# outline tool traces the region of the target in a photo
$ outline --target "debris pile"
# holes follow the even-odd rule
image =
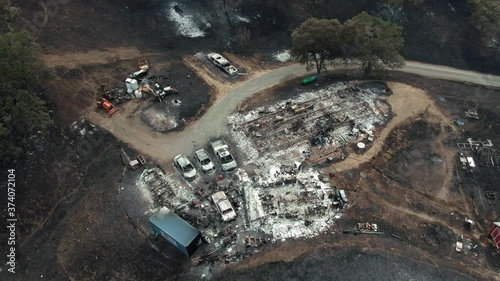
[[[179,181],[175,176],[164,173],[160,168],[145,168],[141,174],[137,183],[138,188],[139,187],[146,197],[154,198],[153,199],[156,206],[165,206],[172,209],[178,209],[183,207],[190,202],[191,202],[194,197]]]
[[[378,226],[377,224],[365,222],[366,223],[358,223],[358,230],[361,232],[378,232]]]
[[[307,149],[302,152],[310,164],[315,164],[324,161],[328,158],[339,158],[345,156],[342,150],[348,143],[365,138],[369,143],[374,137],[373,129],[387,122],[390,112],[390,106],[383,100],[378,97],[382,94],[372,89],[361,88],[352,83],[337,83],[315,92],[306,92],[294,99],[290,99],[270,106],[261,107],[246,113],[236,113],[229,117],[229,123],[232,128],[231,133],[234,139],[238,141],[240,148],[247,153],[247,157],[251,161],[262,155],[286,148],[307,144]]]
[[[165,86],[165,75],[151,75],[149,64],[146,58],[138,59],[138,70],[130,74],[124,81],[123,87],[114,88],[110,90],[106,90],[106,85],[101,85],[101,89],[103,92],[103,96],[99,101],[99,105],[110,112],[106,105],[106,102],[112,105],[111,102],[115,104],[120,104],[135,98],[140,99],[152,96],[157,98],[161,102],[168,95],[178,94],[178,90],[172,86]],[[177,99],[174,105],[179,105],[180,101]]]
[[[146,168],[140,176],[137,184],[146,195],[152,198],[155,206],[165,206],[174,210],[181,217],[189,223],[200,230],[204,238],[208,242],[197,262],[221,262],[228,263],[239,260],[258,251],[260,247],[277,240],[316,236],[326,231],[332,226],[334,219],[339,217],[341,212],[340,206],[345,206],[337,189],[329,185],[321,174],[313,169],[300,167],[300,162],[291,165],[276,161],[273,165],[257,167],[255,176],[249,177],[246,171],[239,169],[233,174],[223,176],[217,175],[211,180],[195,181],[188,185],[182,184],[176,176],[166,174],[158,168]],[[211,198],[213,194],[223,191],[237,214],[236,219],[225,222]],[[265,163],[269,158],[257,163]]]
[[[472,119],[480,120],[478,119],[480,119],[477,110],[468,110],[466,111],[465,111],[464,115],[469,118]]]
[[[277,162],[273,165],[269,165],[267,169],[260,168],[256,169],[256,174],[251,180],[247,180],[243,185],[248,214],[249,228],[256,230],[260,230],[276,239],[283,239],[315,236],[327,230],[332,224],[334,219],[340,216],[339,204],[340,196],[336,196],[336,188],[332,188],[329,184],[322,181],[318,172],[311,168],[307,169],[298,169],[299,165],[288,165]]]
[[[94,125],[90,123],[85,119],[81,119],[78,121],[74,121],[71,125],[70,127],[71,131],[77,133],[78,135],[82,137],[88,134],[93,135],[94,133],[98,131],[98,130],[95,125]]]
[[[273,58],[281,62],[286,62],[290,60],[292,58],[289,50],[282,50],[284,51],[277,52],[273,54]]]
[[[329,230],[348,203],[348,195],[346,191],[330,184],[328,176],[311,167],[312,164],[344,158],[347,145],[355,141],[366,143],[373,141],[375,128],[387,122],[392,108],[380,97],[386,94],[385,89],[364,87],[351,83],[337,83],[317,91],[304,93],[294,98],[268,106],[261,107],[245,113],[236,113],[228,117],[231,136],[249,161],[240,164],[234,173],[214,174],[204,174],[183,186],[177,179],[156,169],[146,169],[141,176],[141,181],[154,196],[158,206],[167,206],[200,231],[208,243],[197,262],[217,261],[227,263],[241,259],[256,252],[267,243],[281,240],[317,236]],[[363,233],[379,232],[376,224],[365,224],[356,231]]]
[[[500,150],[493,148],[493,144],[491,140],[485,139],[487,140],[474,140],[470,138],[466,142],[462,143],[457,143],[457,147],[462,150],[471,150],[478,159],[478,162],[480,166],[496,168],[500,168]],[[467,157],[468,161],[474,163],[473,157]],[[464,161],[461,158],[460,161]],[[464,153],[459,153],[462,155]]]

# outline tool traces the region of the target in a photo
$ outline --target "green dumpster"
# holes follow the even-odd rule
[[[316,81],[317,79],[317,77],[315,76],[310,76],[312,77],[308,77],[302,80],[302,85],[304,85],[312,83]]]

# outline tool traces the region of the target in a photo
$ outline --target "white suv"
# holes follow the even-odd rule
[[[202,172],[206,173],[207,174],[213,173],[215,171],[215,167],[213,163],[209,157],[207,152],[203,149],[200,149],[194,152],[194,158],[196,162],[200,165]]]

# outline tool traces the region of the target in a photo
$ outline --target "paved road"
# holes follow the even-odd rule
[[[146,126],[140,128],[129,126],[127,122],[115,122],[111,119],[101,120],[90,114],[86,117],[109,131],[122,141],[129,144],[140,152],[155,158],[161,163],[166,164],[176,155],[180,153],[191,155],[194,149],[205,146],[210,138],[227,133],[227,116],[234,111],[241,102],[255,93],[292,79],[312,73],[307,71],[303,65],[293,64],[269,72],[263,75],[245,82],[232,90],[214,103],[200,119],[187,127],[183,131],[166,134],[162,134],[150,131]],[[406,66],[398,71],[421,75],[434,78],[459,81],[483,85],[500,87],[500,76],[493,76],[470,71],[455,69],[442,66],[409,61]],[[355,68],[340,64],[334,69],[338,70]]]
[[[419,62],[407,61],[407,65],[398,71],[425,76],[432,78],[442,79],[455,81],[472,83],[487,86],[500,87],[500,76],[498,76],[453,68],[445,66],[422,63]]]

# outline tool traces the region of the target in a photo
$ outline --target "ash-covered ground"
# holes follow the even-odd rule
[[[136,212],[145,213],[149,205],[146,199],[137,196],[134,189],[126,189],[122,183],[125,168],[121,162],[120,153],[122,148],[132,155],[134,152],[108,134],[83,121],[73,123],[72,128],[48,138],[37,136],[37,145],[22,158],[23,162],[13,163],[10,168],[16,169],[17,182],[16,207],[18,216],[16,254],[16,274],[8,273],[3,266],[0,273],[0,280],[161,280],[168,276],[174,277],[181,265],[182,256],[173,251],[170,259],[151,246],[149,238],[141,229],[142,220],[133,220]],[[133,205],[130,204],[129,198],[133,198]],[[6,243],[1,245],[3,251]]]
[[[316,221],[312,218],[308,223],[301,218],[294,221],[295,217],[249,223],[250,232],[243,231],[245,223],[245,196],[230,194],[241,218],[226,235],[212,238],[214,248],[223,246],[225,253],[213,260],[209,257],[207,262],[198,267],[194,267],[170,245],[160,239],[151,239],[146,221],[150,213],[166,201],[171,202],[172,196],[165,190],[160,198],[154,194],[155,185],[145,184],[150,179],[158,179],[147,173],[151,169],[128,172],[121,163],[119,144],[107,134],[93,150],[72,167],[55,165],[52,169],[62,169],[63,173],[53,180],[59,182],[56,189],[48,189],[54,193],[48,193],[43,189],[23,189],[33,194],[19,194],[21,198],[42,198],[36,192],[49,197],[49,201],[42,202],[22,200],[23,210],[41,214],[38,219],[24,226],[23,245],[20,249],[20,274],[16,276],[17,280],[37,280],[43,276],[52,280],[65,280],[71,277],[80,280],[197,280],[204,274],[208,278],[217,270],[211,264],[239,261],[243,257],[237,253],[248,253],[254,256],[273,250],[272,241],[284,238],[329,235],[324,229],[322,223],[330,219],[326,226],[337,225],[336,213],[326,213]],[[444,280],[454,277],[447,271],[438,271],[431,267],[411,267],[411,263],[389,254],[361,254],[356,250],[336,250],[348,252],[336,264],[342,265],[344,260],[354,261],[339,268],[345,275],[354,274],[352,279],[365,277],[357,270],[348,270],[359,262],[368,266],[375,273],[394,269],[394,275],[427,278],[431,280]],[[170,184],[176,187],[175,192],[185,194],[183,202],[174,202],[171,207],[178,208],[193,200],[201,199],[200,205],[206,205],[207,216],[191,215],[186,210],[200,208],[193,206],[182,211],[183,217],[195,225],[202,225],[205,219],[214,219],[215,227],[210,225],[204,235],[209,238],[215,234],[223,234],[228,225],[217,221],[219,216],[209,199],[205,197],[218,188],[233,189],[205,183],[213,177],[207,177],[190,184]],[[50,163],[64,162],[75,153],[78,142],[71,144],[72,139],[81,140],[96,129],[84,122],[76,122],[66,145],[54,141],[54,146],[67,147],[66,156],[53,154],[57,149],[37,148],[29,165],[20,170],[20,175],[28,175],[28,170],[37,171],[39,157]],[[287,276],[285,272],[291,268],[299,268],[295,263],[273,263],[244,274],[257,276],[261,273],[271,276]],[[446,83],[444,92],[440,90],[440,84],[416,79],[409,82],[426,84],[437,95],[456,93],[456,99],[474,88],[464,88],[463,92],[450,91],[459,87],[454,83]],[[348,226],[354,224],[358,215],[364,219],[374,219],[381,206],[375,204],[361,208],[349,216]],[[317,252],[311,252],[308,259],[318,259],[318,267],[329,269],[327,271],[315,270],[319,279],[324,274],[333,274],[329,268],[334,267],[329,258],[322,259]],[[261,167],[252,166],[253,173],[271,176],[269,180],[276,179],[277,168],[264,161]],[[442,246],[434,250],[438,256],[444,248],[449,255],[455,236],[436,239]],[[291,192],[287,194],[286,187],[281,195],[288,206],[305,194]],[[385,86],[381,83],[359,84],[364,88],[384,92]],[[260,189],[274,196],[280,186]],[[313,232],[291,232],[289,227],[296,229],[299,221],[302,229]],[[374,186],[375,198],[384,192],[380,186]],[[258,238],[249,243],[258,246],[231,243],[244,243],[247,237]],[[182,182],[181,175],[177,173],[171,175],[175,182]],[[427,242],[415,236],[415,247]],[[26,179],[26,183],[33,182],[36,174],[32,173]],[[39,174],[50,181],[46,170],[39,170]],[[268,105],[275,105],[274,95],[269,95]],[[278,206],[280,211],[287,213],[295,210]],[[200,254],[210,252],[215,248],[200,249]],[[42,226],[31,237],[27,237],[38,225]],[[231,238],[235,230],[242,234],[238,238]],[[135,156],[136,152],[124,148],[130,156]],[[297,92],[312,92],[299,86]],[[309,240],[311,245],[316,244],[319,238]],[[251,179],[247,178],[239,183],[252,183]],[[359,172],[352,171],[358,178],[362,178]],[[459,103],[456,113],[462,115]],[[453,95],[449,94],[446,99],[451,102]],[[390,225],[386,223],[382,227],[390,230]],[[325,85],[311,87],[320,90]],[[45,206],[57,206],[53,211]],[[287,95],[296,95],[289,91],[285,91]],[[155,164],[151,162],[149,168],[155,168]],[[371,175],[367,179],[377,182]],[[330,77],[327,84],[336,80]],[[228,272],[229,276],[230,281],[234,273]],[[198,190],[202,192],[202,196],[195,194]],[[268,270],[278,270],[275,275]],[[497,138],[494,134],[492,139],[496,142]],[[471,131],[475,121],[471,121]],[[49,263],[39,263],[46,259]],[[274,210],[265,210],[270,214]],[[392,269],[386,269],[389,263]],[[262,228],[264,232],[255,231]]]
[[[214,280],[226,281],[233,280],[292,280],[296,281],[323,280],[373,280],[377,281],[388,280],[413,280],[446,281],[450,280],[463,281],[476,280],[475,278],[450,270],[433,266],[429,264],[417,262],[410,257],[403,257],[386,253],[365,251],[356,249],[328,249],[320,250],[297,259],[290,262],[279,262],[268,264],[249,270],[243,270],[239,272],[230,272],[214,278]]]
[[[309,17],[334,18],[344,21],[365,10],[372,14],[397,23],[404,27],[405,46],[402,53],[407,59],[498,73],[499,50],[495,48],[494,42],[481,42],[480,34],[470,23],[471,8],[467,0],[460,0],[451,2],[435,1],[427,1],[419,7],[406,7],[402,9],[389,6],[380,1],[359,0],[346,2],[337,0],[317,1],[310,0],[306,1],[293,0],[288,2],[251,0],[239,1],[218,1],[154,0],[136,1],[128,0],[104,2],[95,0],[90,1],[74,0],[51,8],[48,22],[46,26],[34,30],[44,50],[52,52],[89,50],[95,48],[109,48],[115,46],[136,46],[144,50],[168,51],[172,57],[178,58],[187,52],[192,53],[199,51],[224,50],[245,54],[260,53],[271,59],[284,60],[286,56],[278,55],[290,48],[290,32]],[[25,11],[19,23],[19,28],[36,18],[37,14],[43,13],[43,9],[34,1],[13,1]]]
[[[175,63],[164,69],[159,69],[157,72],[151,71],[151,75],[156,78],[161,88],[168,86],[174,86],[178,93],[166,95],[160,102],[157,98],[151,96],[140,102],[145,104],[139,114],[142,121],[153,130],[164,133],[172,131],[181,130],[191,121],[202,115],[212,102],[213,98],[213,94],[210,88],[197,76],[195,72],[184,65],[180,63]],[[150,86],[154,87],[153,83],[149,81]]]

